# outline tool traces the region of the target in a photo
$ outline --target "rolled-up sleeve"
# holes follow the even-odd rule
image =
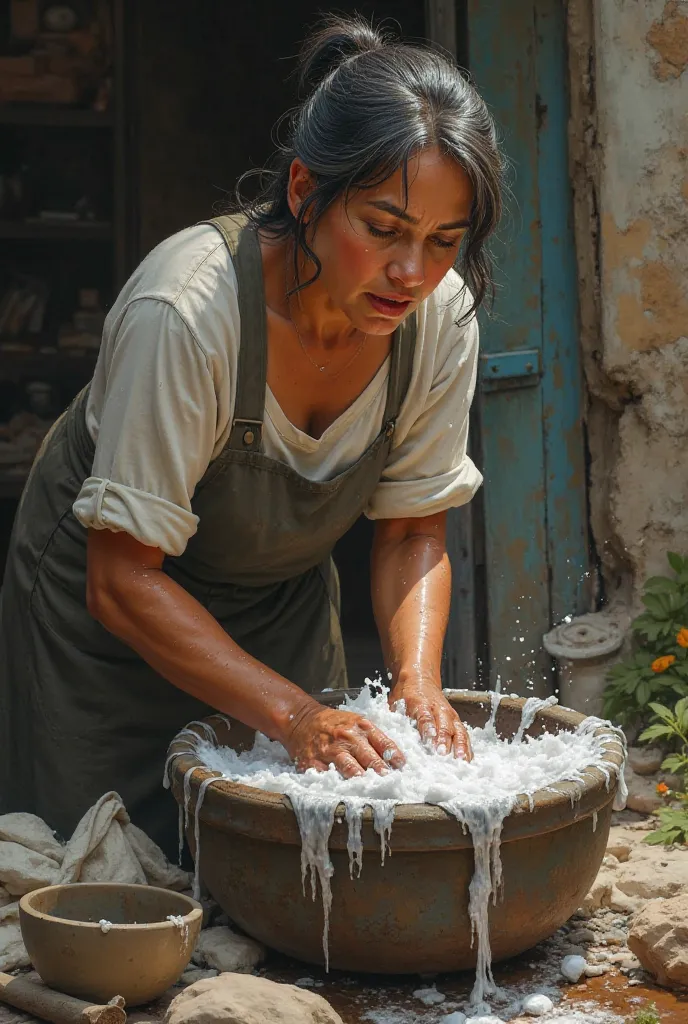
[[[469,502],[480,486],[483,478],[467,453],[470,408],[475,388],[478,358],[478,326],[474,317],[461,329],[445,319],[443,326],[444,344],[438,345],[439,365],[435,366],[430,386],[425,392],[422,405],[415,410],[413,417],[400,416],[393,446],[380,481],[365,513],[371,519],[420,517],[435,514]]]
[[[191,508],[191,498],[211,459],[216,436],[218,402],[212,368],[203,349],[175,307],[162,299],[142,298],[131,302],[115,328],[117,336],[108,343],[107,381],[97,435],[92,475],[85,481],[73,507],[77,519],[88,528],[126,532],[147,546],[158,547],[169,555],[180,556],[199,523]]]

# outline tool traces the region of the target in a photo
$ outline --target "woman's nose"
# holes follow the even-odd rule
[[[388,275],[391,280],[397,282],[406,289],[418,287],[424,283],[424,256],[422,247],[414,248],[406,252],[402,258],[395,259],[388,267]]]

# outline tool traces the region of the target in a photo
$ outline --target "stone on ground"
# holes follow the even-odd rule
[[[610,830],[606,853],[605,862],[607,858],[613,856],[617,861],[622,862],[627,861],[630,854],[639,841],[638,832],[624,826],[612,826]]]
[[[650,901],[631,919],[628,943],[630,949],[638,958],[644,967],[654,975],[660,985],[671,987],[688,986],[688,893],[674,898]]]
[[[688,893],[688,857],[685,850],[672,849],[640,843],[633,850],[625,864],[620,865],[616,872],[615,886],[624,894],[646,900],[659,897],[668,898]]]
[[[221,972],[231,972],[250,973],[265,957],[265,950],[260,944],[249,938],[238,934],[227,927],[219,926],[209,928],[201,932],[197,945],[191,959],[201,967],[213,968]]]
[[[646,814],[651,814],[665,803],[661,796],[657,793],[655,780],[645,776],[636,774],[628,763],[624,773],[628,791],[628,795],[626,803],[626,807],[631,810]]]
[[[325,999],[315,993],[292,986],[245,974],[225,973],[217,977],[196,983],[177,996],[170,1005],[165,1017],[165,1024],[343,1024],[342,1019]]]
[[[609,907],[611,902],[612,892],[616,876],[612,870],[603,866],[600,870],[588,893],[584,899],[582,905],[583,911],[589,914],[600,909],[602,907]]]
[[[587,965],[586,959],[582,956],[576,955],[570,955],[563,958],[560,970],[563,977],[572,983],[577,983],[583,975],[586,969]]]
[[[526,997],[522,1003],[522,1011],[528,1015],[537,1017],[542,1016],[552,1010],[554,1005],[551,999],[543,993],[536,993]]]
[[[192,967],[184,971],[179,980],[185,985],[190,985],[202,980],[218,976],[219,972],[217,969],[205,969]]]
[[[606,907],[623,914],[632,914],[641,908],[644,901],[660,897],[668,898],[688,893],[688,849],[667,849],[662,846],[649,845],[643,842],[648,833],[646,829],[626,827],[612,827],[606,854],[601,870],[582,904],[583,911],[590,913]]]
[[[638,746],[630,746],[628,749],[628,763],[634,772],[638,775],[644,776],[651,775],[659,771],[663,762],[665,755],[661,749],[656,747]]]

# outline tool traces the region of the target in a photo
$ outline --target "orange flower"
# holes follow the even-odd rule
[[[673,655],[667,655],[658,658],[653,661],[651,665],[652,670],[656,673],[660,673],[665,671],[676,661],[676,657]]]
[[[684,648],[688,648],[688,627],[683,627],[679,632],[676,637],[677,642],[680,646]]]
[[[656,785],[656,789],[657,793],[663,795],[669,792],[669,788],[665,782],[661,782]]]

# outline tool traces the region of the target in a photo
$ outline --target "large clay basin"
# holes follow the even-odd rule
[[[346,970],[395,974],[462,970],[476,966],[468,913],[468,889],[473,873],[473,841],[445,811],[429,805],[399,805],[391,835],[392,856],[380,865],[380,842],[368,810],[363,823],[364,860],[360,878],[349,878],[346,823],[336,821],[329,842],[334,869],[329,939],[330,967]],[[314,964],[323,964],[323,912],[321,900],[301,893],[301,843],[297,823],[288,798],[219,779],[207,786],[200,814],[200,874],[220,906],[248,935],[290,956]],[[579,800],[570,803],[576,787],[566,783],[535,795],[533,812],[523,797],[504,823],[501,850],[504,880],[503,899],[490,908],[490,934],[495,962],[517,955],[552,934],[579,907],[599,869],[606,847],[616,786],[614,775],[608,791],[602,773],[593,771]],[[490,710],[488,695],[449,691],[450,701],[469,725],[484,725]],[[539,713],[528,735],[574,729],[585,716],[556,706]],[[206,720],[216,731],[219,743],[240,750],[252,746],[254,731],[214,716]],[[509,738],[519,726],[523,698],[504,698],[496,719],[499,734]],[[187,751],[170,762],[172,787],[177,801],[183,801],[183,775],[200,761]],[[191,776],[188,839],[194,848],[193,821],[199,786],[213,774],[200,767]],[[188,736],[176,738],[169,752],[189,750]],[[341,693],[322,695],[325,704],[340,703]],[[621,763],[621,752],[608,756],[612,764]]]

